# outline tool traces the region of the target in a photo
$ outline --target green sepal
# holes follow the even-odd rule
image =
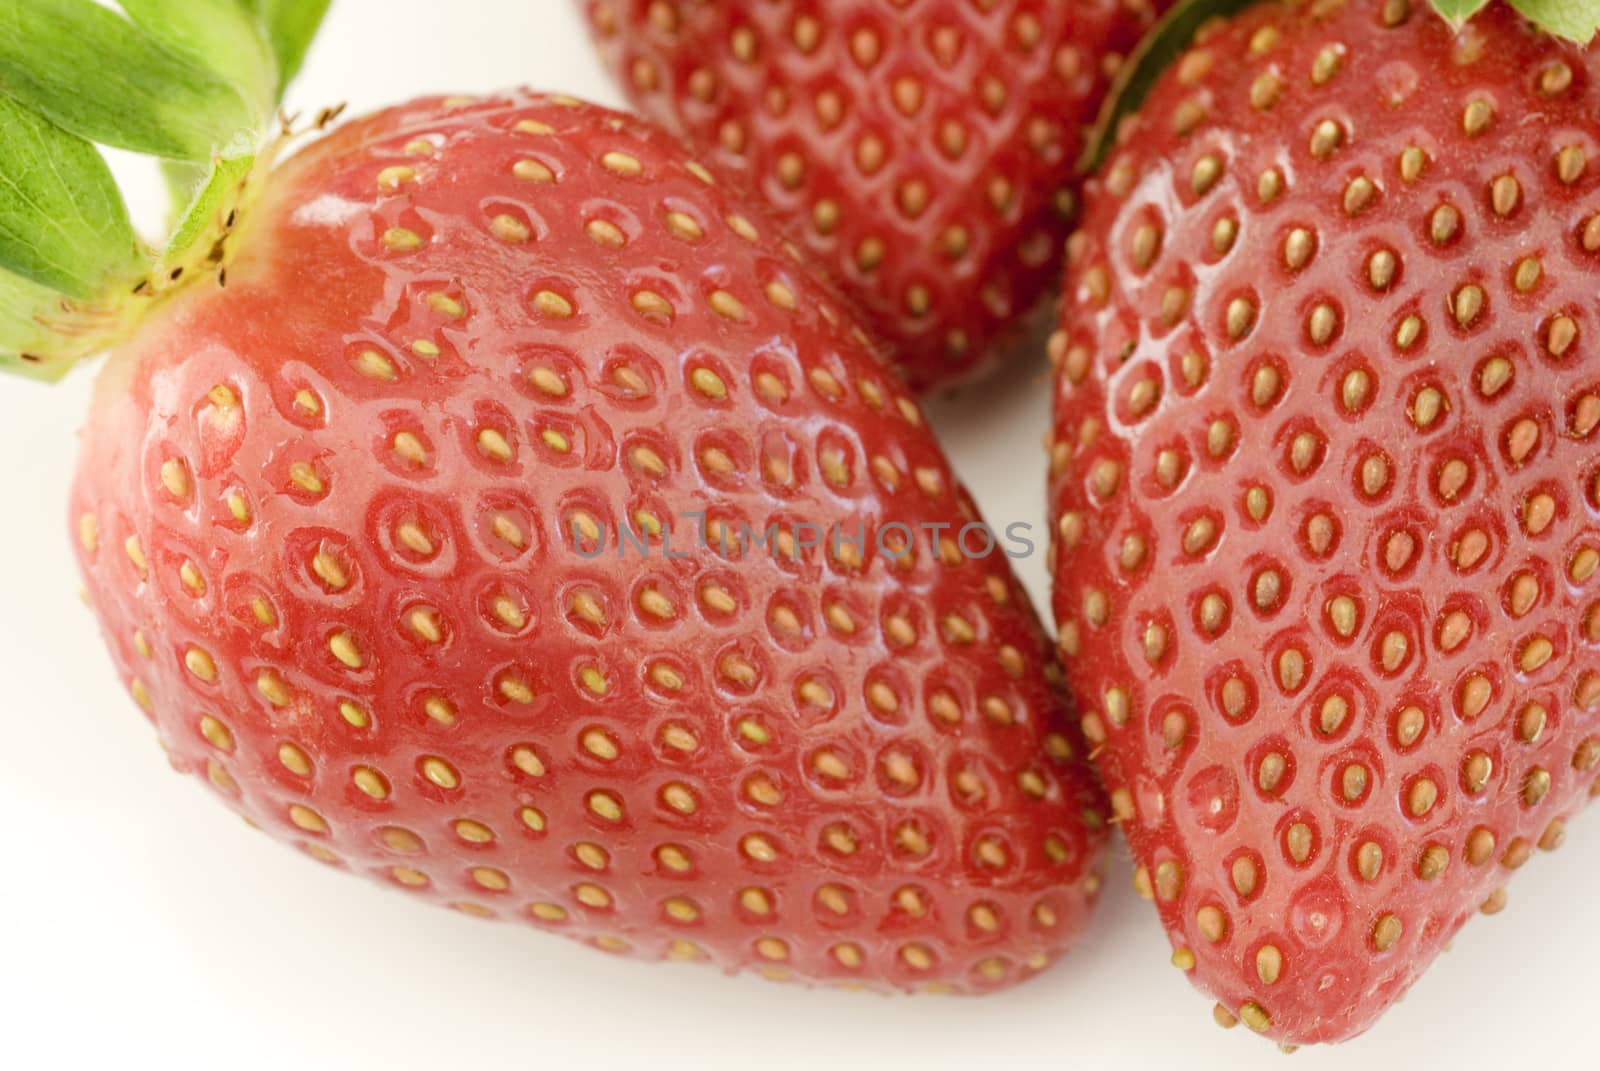
[[[156,157],[190,160],[207,160],[217,146],[250,129],[260,117],[236,88],[170,52],[126,18],[89,0],[0,0],[0,91],[68,131],[95,143]]]
[[[1589,43],[1600,30],[1600,0],[1509,0],[1512,7],[1542,31],[1581,44]],[[1462,26],[1489,5],[1493,0],[1430,0],[1439,15],[1456,27]]]
[[[1600,31],[1600,0],[1512,0],[1514,8],[1537,27],[1546,32],[1582,44],[1589,44]],[[1436,5],[1448,0],[1435,0]]]
[[[1492,0],[1431,0],[1435,10],[1451,24],[1458,27],[1466,22],[1488,5]]]
[[[331,0],[244,0],[256,10],[264,25],[278,64],[279,86],[287,86],[299,72],[307,52],[331,4]]]
[[[157,268],[156,277],[167,277],[177,268],[192,268],[212,257],[212,248],[227,231],[231,214],[238,206],[257,159],[254,153],[248,155],[217,158],[181,216],[170,241],[167,254]]]
[[[0,369],[47,380],[127,335],[148,311],[197,275],[225,266],[227,235],[278,135],[276,110],[289,77],[298,70],[331,0],[116,0],[121,11],[94,0],[0,0]],[[96,146],[124,149],[160,160],[176,207],[174,230],[159,250],[138,240],[111,172]]]
[[[238,0],[117,0],[121,7],[138,27],[165,50],[233,87],[244,100],[259,108],[259,102],[271,99],[277,86],[275,65],[253,11]]]
[[[49,322],[50,315],[60,313],[65,299],[56,291],[10,273],[0,271],[0,371],[43,381],[55,381],[70,368],[70,361],[45,359],[42,355],[58,344],[58,337]]]
[[[88,300],[101,293],[110,279],[137,280],[147,255],[135,235],[113,176],[95,147],[7,98],[0,95],[0,151],[5,155],[0,170],[0,269],[73,298]]]

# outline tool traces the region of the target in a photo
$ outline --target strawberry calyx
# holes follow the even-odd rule
[[[1204,26],[1216,19],[1225,19],[1262,0],[1179,0],[1146,36],[1121,67],[1079,162],[1079,171],[1085,175],[1097,170],[1123,135],[1124,124],[1135,116],[1162,73],[1181,56]],[[1585,46],[1600,33],[1600,0],[1428,0],[1436,13],[1457,30],[1492,3],[1507,3],[1540,31]]]
[[[101,351],[123,339],[159,302],[226,259],[226,241],[278,140],[276,110],[283,91],[296,72],[331,0],[118,0],[120,11],[89,0],[0,0],[0,370],[46,380],[58,379],[79,359]],[[100,150],[102,146],[161,160],[173,197],[175,222],[164,240],[150,243],[135,232],[122,193]]]

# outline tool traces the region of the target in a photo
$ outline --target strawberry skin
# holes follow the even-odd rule
[[[1167,70],[1086,195],[1083,227],[1071,240],[1063,326],[1051,343],[1058,370],[1052,464],[1057,637],[1099,767],[1181,968],[1220,1001],[1217,1014],[1287,1043],[1339,1040],[1365,1030],[1421,973],[1474,911],[1498,911],[1512,871],[1561,840],[1563,825],[1594,795],[1600,748],[1600,487],[1594,436],[1600,401],[1592,344],[1600,269],[1600,90],[1594,57],[1534,33],[1498,4],[1456,34],[1421,4],[1353,0],[1345,4],[1261,4],[1213,30]]]
[[[902,989],[992,990],[1033,975],[1082,927],[1097,881],[1103,808],[1060,693],[1047,677],[1051,646],[1001,555],[963,560],[952,541],[975,514],[920,414],[826,291],[671,139],[635,120],[566,99],[518,93],[474,102],[424,100],[348,125],[283,165],[231,240],[225,286],[196,282],[107,368],[87,432],[71,502],[88,593],[120,672],[178,770],[197,775],[257,826],[323,862],[475,915],[518,920],[640,958],[696,959],[803,980]],[[841,525],[840,541],[790,554],[737,550],[737,525]],[[891,521],[910,526],[915,544],[900,564],[849,542]],[[728,555],[698,546],[693,512],[730,528]],[[663,534],[618,546],[617,524]],[[922,523],[950,525],[933,547]]]
[[[793,240],[811,250],[862,308],[869,329],[892,344],[897,362],[914,389],[925,390],[975,374],[993,363],[1006,337],[1057,283],[1060,250],[1074,206],[1071,173],[1119,55],[1132,46],[1160,4],[1140,0],[1078,0],[1069,4],[1040,4],[1023,0],[822,0],[818,2],[686,3],[673,0],[582,0],[605,60],[642,113],[685,135],[722,172],[739,177],[771,206]]]

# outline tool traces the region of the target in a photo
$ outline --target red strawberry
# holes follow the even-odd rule
[[[1056,283],[1060,248],[1074,204],[1071,174],[1119,53],[1130,48],[1163,0],[1096,0],[1043,4],[1027,0],[786,0],[756,4],[679,2],[675,0],[584,0],[596,40],[643,113],[686,135],[715,165],[757,190],[787,224],[787,236],[810,249],[857,300],[872,331],[893,345],[898,363],[915,390],[939,386],[992,365],[1001,341]]]
[[[1600,267],[1600,63],[1495,5],[1458,33],[1424,7],[1395,0],[1259,4],[1215,28],[1166,70],[1087,194],[1083,229],[1071,240],[1053,446],[1056,610],[1069,677],[1087,706],[1083,724],[1181,968],[1220,1000],[1217,1015],[1289,1043],[1344,1039],[1365,1029],[1400,996],[1474,912],[1499,910],[1508,878],[1595,794],[1600,745],[1600,470],[1594,444],[1600,389],[1592,357]]]
[[[112,360],[87,429],[72,505],[89,595],[120,670],[178,769],[197,774],[257,826],[322,861],[476,915],[521,920],[621,953],[706,961],[810,981],[982,991],[1027,978],[1060,953],[1083,922],[1097,882],[1100,803],[1048,675],[1049,644],[1000,553],[967,559],[956,547],[974,512],[920,414],[825,291],[670,138],[634,120],[568,99],[521,94],[468,102],[419,101],[349,125],[278,168],[226,244],[225,276],[184,289]],[[776,524],[775,550],[739,542]]]

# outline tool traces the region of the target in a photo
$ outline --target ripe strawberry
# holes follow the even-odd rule
[[[89,423],[71,505],[89,594],[119,669],[178,769],[198,774],[254,824],[322,861],[477,915],[522,920],[620,953],[707,961],[810,981],[982,991],[1026,978],[1056,956],[1083,923],[1098,879],[1099,800],[1047,671],[1050,645],[1001,555],[964,559],[956,538],[976,516],[919,412],[823,288],[673,140],[635,120],[563,98],[514,93],[481,101],[423,100],[350,124],[277,169],[226,244],[225,287],[208,279],[179,293],[112,359]],[[776,523],[775,552],[738,541]]]
[[[1074,203],[1071,180],[1086,128],[1099,107],[1110,72],[1165,0],[1079,0],[1070,4],[1041,4],[1025,0],[822,0],[752,4],[678,2],[674,0],[583,0],[591,26],[609,64],[643,113],[682,133],[723,172],[737,176],[762,196],[786,223],[788,237],[811,250],[863,308],[869,328],[893,345],[897,361],[915,390],[944,385],[991,365],[1003,340],[1057,280],[1059,250]]]
[[[1410,985],[1475,910],[1498,911],[1512,870],[1561,841],[1563,824],[1595,794],[1600,735],[1600,486],[1594,442],[1600,396],[1592,355],[1600,261],[1600,63],[1495,5],[1460,30],[1405,0],[1256,4],[1204,36],[1164,72],[1087,193],[1083,227],[1071,241],[1054,425],[1055,605],[1069,678],[1085,701],[1084,728],[1182,970],[1221,1001],[1216,1015],[1289,1043],[1344,1039],[1365,1029]]]

